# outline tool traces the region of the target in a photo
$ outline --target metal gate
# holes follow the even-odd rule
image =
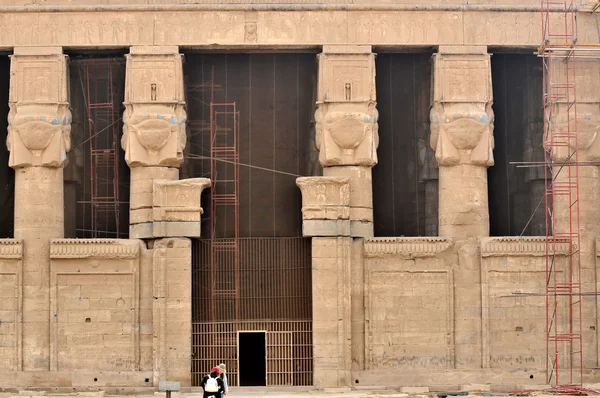
[[[238,331],[266,331],[266,386],[301,386],[312,385],[312,368],[313,364],[312,337],[311,252],[310,238],[240,238],[239,243],[239,270],[232,266],[232,256],[220,256],[215,272],[210,272],[210,243],[207,239],[194,241],[193,260],[193,289],[192,294],[193,330],[192,385],[198,385],[211,368],[221,363],[226,363],[229,383],[233,386],[238,385]],[[232,302],[233,297],[214,298],[211,294],[219,286],[228,284],[239,277],[238,303]]]
[[[245,331],[266,330],[266,386],[312,386],[313,349],[312,344],[312,321],[266,321],[264,322],[239,322],[193,323],[192,348],[192,385],[196,386],[200,384],[204,376],[209,373],[211,368],[221,363],[226,363],[229,385],[238,386],[238,363],[237,359],[238,347],[238,331]]]

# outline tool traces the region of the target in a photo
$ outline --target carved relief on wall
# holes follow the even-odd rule
[[[71,114],[68,103],[66,57],[61,54],[59,48],[49,48],[46,54],[39,55],[26,49],[16,49],[15,54],[11,59],[11,70],[10,111],[8,117],[7,147],[10,151],[9,164],[12,168],[31,166],[62,167],[66,159],[66,154],[70,149]]]
[[[361,103],[330,103],[319,103],[315,114],[316,124],[316,144],[319,151],[319,160],[323,166],[348,165],[374,166],[377,162],[378,132],[378,114],[374,101],[367,104]]]
[[[375,84],[375,56],[370,51],[370,47],[366,46],[350,46],[350,51],[363,52],[361,53],[323,53],[318,55],[319,69],[318,101],[376,101]],[[338,47],[332,47],[331,51],[338,51]]]
[[[374,11],[367,13],[359,11],[350,11],[348,15],[349,42],[357,44],[460,44],[464,41],[463,37],[464,13],[436,11],[422,11],[388,12]]]
[[[254,43],[259,44],[359,44],[434,45],[445,44],[519,45],[538,46],[541,21],[537,12],[509,12],[468,10],[405,10],[401,12],[353,10],[247,11],[214,9],[178,10],[173,9],[149,12],[139,9],[134,11],[76,12],[48,12],[4,13],[0,18],[0,45],[8,47],[16,45],[60,45],[64,46],[115,45],[189,45]],[[580,15],[578,26],[580,42],[595,42],[598,38],[593,16]],[[254,37],[253,31],[261,31],[255,41],[247,39]],[[257,16],[250,21],[246,17],[247,12]],[[69,6],[76,7],[71,0]]]

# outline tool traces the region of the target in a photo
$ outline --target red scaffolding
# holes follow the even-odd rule
[[[121,61],[117,59],[107,58],[103,59],[88,59],[82,61],[84,71],[86,104],[88,128],[89,162],[90,185],[91,223],[89,230],[92,238],[103,237],[119,237],[119,161],[118,152],[120,126],[119,121],[120,105],[115,91],[113,78],[117,68],[121,66]]]
[[[589,57],[588,46],[577,44],[576,10],[574,0],[542,0],[542,44],[537,54],[543,58],[544,100],[544,135],[546,182],[545,192],[546,210],[546,271],[545,276],[547,361],[547,382],[564,392],[581,386],[583,370],[581,261],[579,163],[577,124],[576,60],[581,56]],[[567,247],[566,258],[564,251]]]
[[[211,189],[210,213],[211,217],[210,240],[210,280],[212,281],[210,295],[210,320],[215,321],[229,319],[239,320],[239,190],[239,171],[240,113],[237,109],[235,102],[215,102],[214,69],[213,67],[211,79],[210,122],[210,176],[212,184]],[[230,278],[232,270],[234,278]]]

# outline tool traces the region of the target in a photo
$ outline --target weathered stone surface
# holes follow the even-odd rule
[[[129,371],[139,370],[139,270],[140,242],[135,240],[81,239],[60,239],[51,241],[50,302],[50,370]]]
[[[191,382],[190,368],[191,354],[191,314],[191,272],[187,272],[184,279],[180,273],[170,272],[170,263],[174,261],[181,264],[189,264],[191,270],[191,242],[187,239],[161,239],[154,242],[153,257],[153,320],[154,336],[153,341],[154,363],[154,385],[158,385],[160,380],[179,381],[182,386],[189,386]],[[168,305],[172,300],[176,300],[178,306]],[[167,325],[178,325],[174,328]]]

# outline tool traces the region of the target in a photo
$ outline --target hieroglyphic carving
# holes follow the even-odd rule
[[[60,50],[52,48],[39,54],[25,50],[16,50],[11,60],[11,81],[9,122],[7,140],[7,145],[10,151],[9,165],[14,168],[32,166],[62,167],[66,159],[66,154],[70,149],[71,114],[68,103],[67,80],[67,60]]]
[[[121,143],[126,153],[126,160],[130,167],[139,166],[179,166],[183,159],[183,153],[186,143],[186,114],[184,101],[182,59],[176,48],[167,47],[149,48],[142,50],[133,49],[127,57],[127,72],[125,102],[124,127]]]
[[[407,10],[396,12],[352,10],[246,11],[257,16],[250,21],[240,10],[187,10],[175,11],[170,9],[157,12],[129,11],[48,13],[5,13],[0,20],[0,45],[6,46],[23,45],[60,45],[64,46],[109,45],[166,45],[239,44],[245,43],[268,44],[368,44],[375,45],[390,44],[403,45],[420,44],[427,45],[450,44],[525,45],[539,45],[540,17],[534,12],[437,11]],[[597,40],[594,23],[590,22],[588,16],[581,16],[583,22],[578,24],[581,40]],[[253,41],[247,39],[253,37],[253,32],[263,32]]]
[[[464,42],[470,44],[503,45],[511,44],[528,45],[537,45],[539,40],[538,34],[541,30],[541,22],[540,18],[532,13],[524,12],[474,12],[472,13],[464,13],[464,19],[465,35]]]
[[[431,134],[430,143],[439,165],[450,166],[464,163],[485,166],[493,165],[493,120],[490,57],[486,54],[435,54],[434,59],[434,95],[432,108],[430,113],[431,125]]]
[[[463,42],[463,14],[454,12],[427,12],[415,11],[399,13],[373,12],[368,13],[358,12],[349,12],[348,19],[349,40],[356,44],[458,44]]]

